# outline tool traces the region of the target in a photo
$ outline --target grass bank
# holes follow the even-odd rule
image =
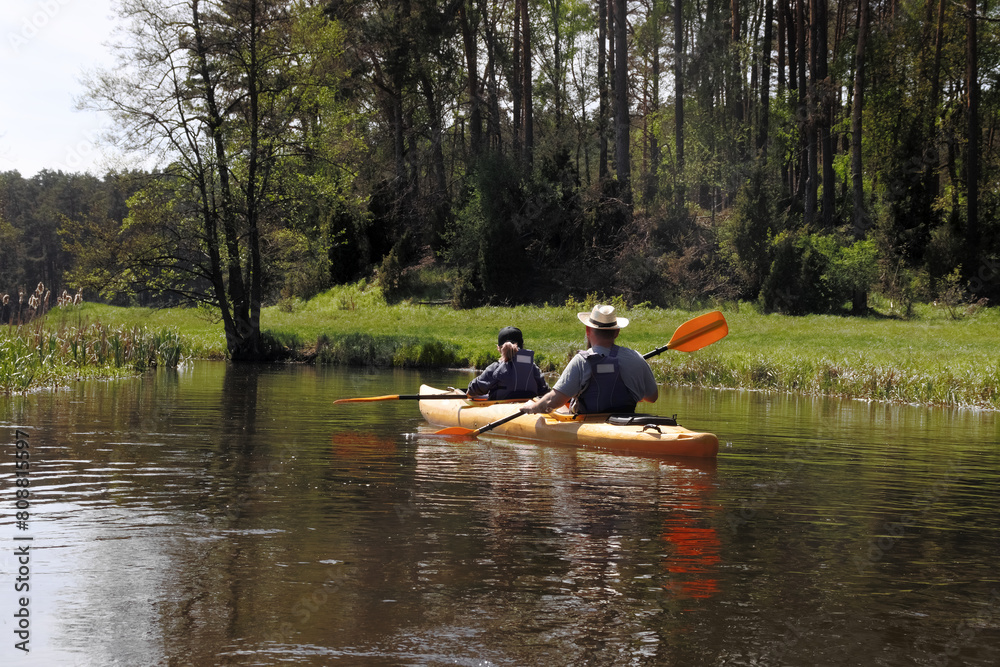
[[[1000,367],[996,351],[1000,308],[983,309],[963,319],[952,319],[946,311],[929,306],[918,307],[913,318],[816,316],[794,317],[762,313],[746,305],[731,304],[720,308],[729,322],[730,336],[695,353],[668,351],[650,360],[658,381],[668,384],[787,392],[936,405],[1000,409]],[[542,369],[556,373],[583,343],[582,328],[574,313],[591,308],[591,302],[541,307],[492,307],[458,311],[444,305],[413,303],[387,304],[378,292],[358,284],[333,289],[306,302],[290,302],[263,310],[262,325],[271,339],[293,351],[295,357],[316,363],[389,367],[483,367],[496,357],[495,336],[502,325],[520,326]],[[139,326],[150,331],[169,326],[178,331],[188,357],[223,358],[226,350],[220,324],[194,309],[124,309],[90,304],[75,315],[115,327]],[[633,321],[619,340],[643,353],[665,344],[679,324],[703,312],[632,307],[622,312]]]

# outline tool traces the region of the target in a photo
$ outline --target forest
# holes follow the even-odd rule
[[[148,305],[196,302],[218,310],[233,359],[260,356],[260,307],[315,295],[333,285],[367,279],[391,298],[403,298],[431,274],[447,285],[447,299],[455,308],[553,302],[595,293],[660,307],[749,300],[768,312],[866,314],[876,297],[893,316],[907,317],[914,303],[937,300],[976,308],[1000,297],[998,26],[1000,12],[984,3],[937,0],[596,0],[335,0],[328,2],[261,0],[121,0],[116,68],[90,73],[79,105],[108,113],[116,149],[158,166],[103,174],[0,172],[0,292],[30,294],[41,281],[53,295],[82,289],[85,299]]]

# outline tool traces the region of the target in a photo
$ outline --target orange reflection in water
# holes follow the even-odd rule
[[[372,451],[383,451],[389,449],[396,449],[396,440],[371,433],[350,431],[348,432],[336,433],[332,435],[332,453],[338,457],[347,457],[356,456],[360,453]]]
[[[705,495],[710,490],[710,486],[695,479],[678,479],[673,491],[675,498],[671,512],[664,524],[663,536],[668,548],[664,566],[671,576],[670,581],[663,587],[676,595],[691,598],[709,598],[719,592],[718,581],[715,577],[716,567],[720,561],[721,544],[715,528],[707,524],[707,515],[713,509],[705,503]]]

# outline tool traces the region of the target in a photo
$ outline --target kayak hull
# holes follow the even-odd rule
[[[704,458],[715,458],[718,452],[718,439],[714,434],[693,431],[681,426],[656,425],[656,427],[635,425],[624,426],[607,423],[607,414],[583,415],[540,415],[523,415],[496,427],[489,432],[531,440],[564,443],[615,451],[672,456]],[[524,401],[477,401],[457,397],[454,401],[442,400],[420,400],[419,407],[425,421],[437,426],[476,429],[508,416],[517,411]],[[423,384],[420,389],[420,395],[448,393]]]

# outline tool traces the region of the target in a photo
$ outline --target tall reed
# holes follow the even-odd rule
[[[53,328],[38,319],[27,325],[15,326],[0,326],[0,391],[7,393],[25,392],[36,388],[63,384],[73,379],[122,377],[139,373],[153,367],[176,367],[181,359],[183,348],[179,332],[167,329],[150,332],[139,326],[108,326],[98,322],[78,323],[77,327],[63,322]]]

